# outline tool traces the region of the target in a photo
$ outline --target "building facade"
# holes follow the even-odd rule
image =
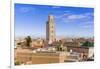
[[[50,44],[56,40],[55,37],[55,29],[54,20],[54,16],[53,15],[49,15],[48,18],[48,20],[46,24],[46,39],[48,43],[49,44]]]
[[[42,48],[44,45],[44,43],[42,39],[35,39],[37,40],[32,40],[31,47],[34,48]]]
[[[85,57],[87,59],[93,56],[94,52],[94,48],[92,47],[79,47],[71,46],[67,46],[67,52],[70,52],[72,49],[72,52],[75,52],[83,54],[83,59]]]
[[[20,64],[40,64],[53,63],[63,63],[66,57],[66,54],[63,52],[57,52],[59,53],[53,52],[35,52],[35,53],[29,50],[25,49],[24,50],[20,50],[19,52],[18,49],[15,57],[15,60],[19,61]]]

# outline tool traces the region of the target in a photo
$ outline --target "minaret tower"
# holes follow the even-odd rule
[[[49,15],[48,18],[48,20],[46,24],[46,39],[48,43],[49,44],[50,44],[56,40],[55,35],[55,29],[54,20],[54,16],[53,15]]]

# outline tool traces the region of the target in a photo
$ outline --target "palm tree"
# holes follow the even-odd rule
[[[29,47],[30,47],[30,42],[31,44],[32,40],[30,36],[28,36],[25,38],[26,42],[26,46]]]

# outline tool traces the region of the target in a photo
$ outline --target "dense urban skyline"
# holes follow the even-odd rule
[[[93,12],[94,14],[94,9],[92,8],[75,7],[70,7],[58,6],[54,6],[40,5],[24,4],[15,4],[15,36],[25,36],[29,35],[38,36],[45,36],[46,34],[46,23],[48,19],[48,15],[50,14],[54,16],[55,20],[56,34],[58,36],[77,36],[81,37],[79,36],[86,37],[92,37],[94,34],[94,17]]]

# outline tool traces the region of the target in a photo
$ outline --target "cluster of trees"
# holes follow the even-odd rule
[[[62,49],[60,45],[57,45],[57,51],[62,51]]]
[[[94,42],[91,42],[87,41],[83,43],[82,46],[87,47],[94,47]]]
[[[57,51],[62,51],[61,43],[58,43],[56,47]]]

